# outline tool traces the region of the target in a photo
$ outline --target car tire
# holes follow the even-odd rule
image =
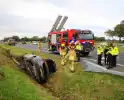
[[[56,72],[56,65],[55,61],[49,58],[44,60],[46,61],[46,62],[48,66],[49,70],[49,74]]]

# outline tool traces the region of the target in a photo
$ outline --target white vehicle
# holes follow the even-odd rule
[[[39,44],[35,41],[32,43],[35,45]]]

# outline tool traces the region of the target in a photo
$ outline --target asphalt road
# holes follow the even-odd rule
[[[121,71],[119,72],[124,72],[124,52],[121,51],[117,58],[117,67],[110,69],[112,70]],[[97,57],[96,50],[95,50],[92,52],[91,53],[88,57],[82,57],[81,60],[85,60],[90,62],[94,64],[97,64]],[[37,45],[31,44],[17,44],[17,47],[25,48],[26,49],[37,50]],[[48,51],[47,50],[47,45],[43,44],[41,47],[41,52],[50,52]],[[104,56],[102,59],[102,63],[104,64]],[[108,67],[104,65],[103,65],[102,67]]]

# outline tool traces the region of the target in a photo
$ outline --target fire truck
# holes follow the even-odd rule
[[[58,16],[58,18],[53,26],[53,27],[49,33],[48,34],[48,38],[49,40],[48,45],[49,49],[53,52],[59,52],[59,48],[61,43],[64,42],[65,42],[65,43],[68,48],[70,41],[71,43],[72,39],[76,42],[77,40],[81,43],[82,47],[82,51],[81,49],[80,54],[87,55],[92,51],[94,50],[94,34],[91,30],[75,29],[67,29],[62,31],[62,27],[63,27],[65,23],[68,18],[69,17],[65,16],[59,27],[60,28],[56,29],[57,25],[61,19],[62,16]]]

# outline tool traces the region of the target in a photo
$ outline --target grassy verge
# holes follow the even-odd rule
[[[58,100],[54,97],[53,97],[51,93],[47,91],[47,90],[36,83],[30,79],[27,75],[20,71],[16,65],[14,64],[12,60],[8,58],[4,55],[2,54],[3,52],[1,48],[0,51],[0,73],[3,73],[4,71],[5,76],[4,78],[1,74],[0,77],[0,100]]]
[[[124,47],[119,47],[120,52],[121,51],[124,51]]]
[[[124,98],[124,79],[123,77],[107,74],[94,73],[88,72],[84,72],[80,64],[77,64],[76,67],[76,71],[75,73],[71,73],[68,68],[68,66],[62,67],[60,64],[60,57],[55,55],[42,53],[40,54],[39,54],[35,52],[36,55],[40,55],[42,57],[46,58],[50,57],[54,59],[56,61],[57,67],[57,72],[49,78],[48,82],[45,84],[43,85],[45,86],[55,95],[62,100],[123,100]],[[5,45],[2,47],[6,48],[10,48],[12,52],[16,55],[18,55],[26,53],[32,53],[32,51],[21,49],[13,47],[5,46]],[[25,91],[29,90],[26,87]]]

